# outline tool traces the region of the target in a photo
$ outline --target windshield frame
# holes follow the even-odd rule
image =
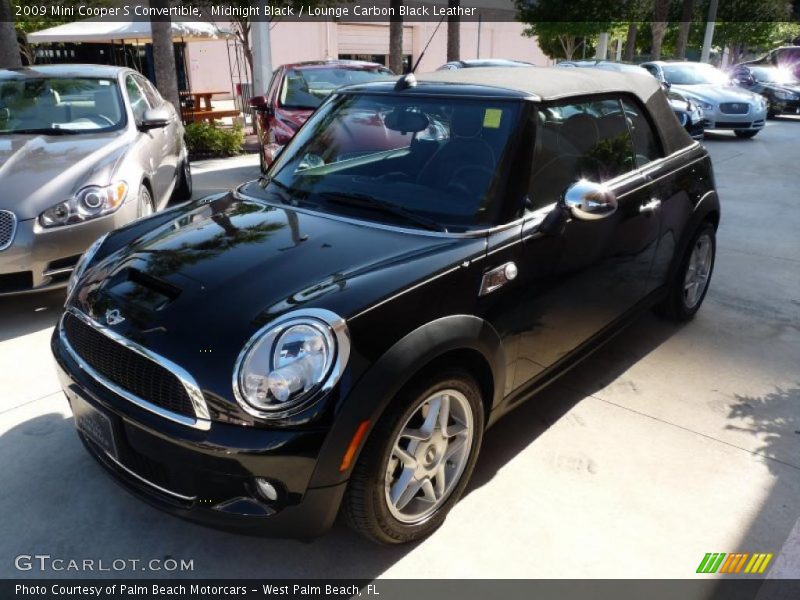
[[[276,91],[276,103],[279,108],[289,110],[302,110],[311,111],[316,110],[322,106],[339,88],[351,85],[358,85],[370,82],[368,81],[352,82],[346,82],[335,88],[325,97],[320,99],[320,104],[316,106],[310,106],[289,104],[283,102],[284,90],[286,90],[286,96],[288,99],[288,81],[290,73],[299,73],[305,79],[304,73],[315,71],[351,71],[372,73],[376,75],[374,81],[380,80],[380,76],[384,76],[390,78],[395,76],[388,68],[381,66],[373,68],[366,68],[344,65],[326,65],[328,66],[315,67],[311,68],[305,67],[286,67],[281,76],[281,80]]]
[[[535,102],[529,99],[512,96],[498,97],[435,92],[427,93],[415,92],[413,98],[423,100],[480,101],[513,105],[515,122],[510,126],[502,155],[495,166],[495,176],[485,192],[492,197],[487,204],[492,206],[487,213],[491,217],[485,222],[476,220],[467,225],[449,222],[446,217],[434,219],[448,230],[443,232],[427,231],[423,228],[386,220],[378,214],[365,211],[355,216],[332,209],[332,204],[311,201],[312,206],[295,202],[292,189],[288,189],[276,176],[290,163],[296,160],[295,151],[302,142],[300,133],[304,127],[312,127],[327,114],[325,110],[328,104],[343,96],[352,96],[381,98],[402,96],[393,92],[345,88],[332,93],[306,122],[298,133],[287,143],[261,180],[261,188],[264,192],[256,198],[269,203],[284,207],[288,204],[294,209],[344,220],[371,224],[376,226],[428,235],[444,235],[465,236],[482,235],[488,231],[504,229],[519,223],[523,217],[522,209],[531,163],[520,151],[527,140],[528,154],[532,155],[535,140],[534,129]],[[431,220],[428,214],[400,204],[404,209]],[[274,186],[277,192],[267,191],[268,186]],[[509,200],[518,196],[519,203]],[[519,193],[509,192],[513,188]]]
[[[66,127],[54,129],[61,129],[70,135],[85,135],[100,134],[121,131],[127,128],[129,107],[121,88],[119,76],[83,76],[49,75],[50,76],[22,77],[12,77],[0,78],[0,87],[8,82],[21,82],[43,80],[74,80],[97,81],[110,81],[120,107],[120,119],[116,124],[98,128],[86,129],[73,129]],[[17,135],[35,135],[24,133],[24,130],[33,128],[26,127],[21,130],[4,130],[0,128],[0,136]]]

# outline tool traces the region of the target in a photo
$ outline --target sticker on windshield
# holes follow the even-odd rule
[[[491,128],[495,129],[500,127],[501,120],[502,116],[502,110],[494,108],[486,108],[485,113],[483,124],[483,128]]]

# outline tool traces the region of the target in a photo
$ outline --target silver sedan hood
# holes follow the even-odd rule
[[[759,95],[749,91],[730,86],[707,84],[698,84],[696,85],[673,85],[671,89],[678,91],[688,98],[703,101],[714,104],[725,102],[747,102],[752,103],[759,99]]]
[[[19,220],[35,218],[44,210],[68,198],[83,187],[90,184],[107,185],[119,158],[124,154],[128,144],[126,132],[115,131],[101,134],[81,134],[57,136],[37,135],[0,135],[0,208],[14,212]]]

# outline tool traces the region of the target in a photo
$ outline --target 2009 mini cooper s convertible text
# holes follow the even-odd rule
[[[656,80],[605,71],[538,69],[466,69],[344,88],[331,95],[279,155],[265,177],[218,195],[139,220],[96,241],[78,265],[51,345],[80,436],[91,454],[133,493],[164,509],[193,520],[244,531],[312,538],[329,528],[341,508],[352,527],[383,543],[409,542],[435,531],[464,490],[477,459],[484,430],[514,406],[579,361],[646,306],[676,320],[689,320],[701,305],[711,276],[720,211],[708,152],[685,134]]]

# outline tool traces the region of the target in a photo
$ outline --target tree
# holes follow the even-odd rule
[[[676,58],[680,59],[684,59],[686,54],[686,49],[690,30],[695,4],[695,0],[683,0],[679,31],[674,53]]]
[[[151,17],[151,27],[154,68],[157,88],[163,97],[175,106],[176,110],[180,110],[180,101],[179,96],[171,22],[170,17]],[[169,4],[168,0],[149,0],[150,6],[154,8],[167,8]]]
[[[22,65],[19,46],[16,33],[13,13],[8,0],[0,0],[0,68],[8,68],[21,67]]]
[[[460,17],[457,15],[451,15],[447,17],[447,62],[460,60]],[[456,9],[460,8],[460,0],[448,0],[448,7]]]
[[[667,22],[670,5],[670,0],[654,0],[653,9],[653,21],[651,25],[652,38],[651,55],[651,60],[660,60],[662,45],[668,22]]]
[[[393,10],[394,16],[390,17],[389,30],[389,62],[388,66],[394,73],[399,74],[403,72],[403,18],[399,15],[402,4],[402,0],[390,0],[390,6]]]
[[[633,62],[636,50],[636,41],[638,30],[638,23],[631,21],[628,25],[624,51],[623,60],[627,62]]]
[[[791,7],[783,0],[728,0],[720,2],[714,36],[715,45],[729,50],[728,61],[732,64],[739,62],[748,51],[764,50],[781,41],[787,34],[786,26],[791,14]]]

